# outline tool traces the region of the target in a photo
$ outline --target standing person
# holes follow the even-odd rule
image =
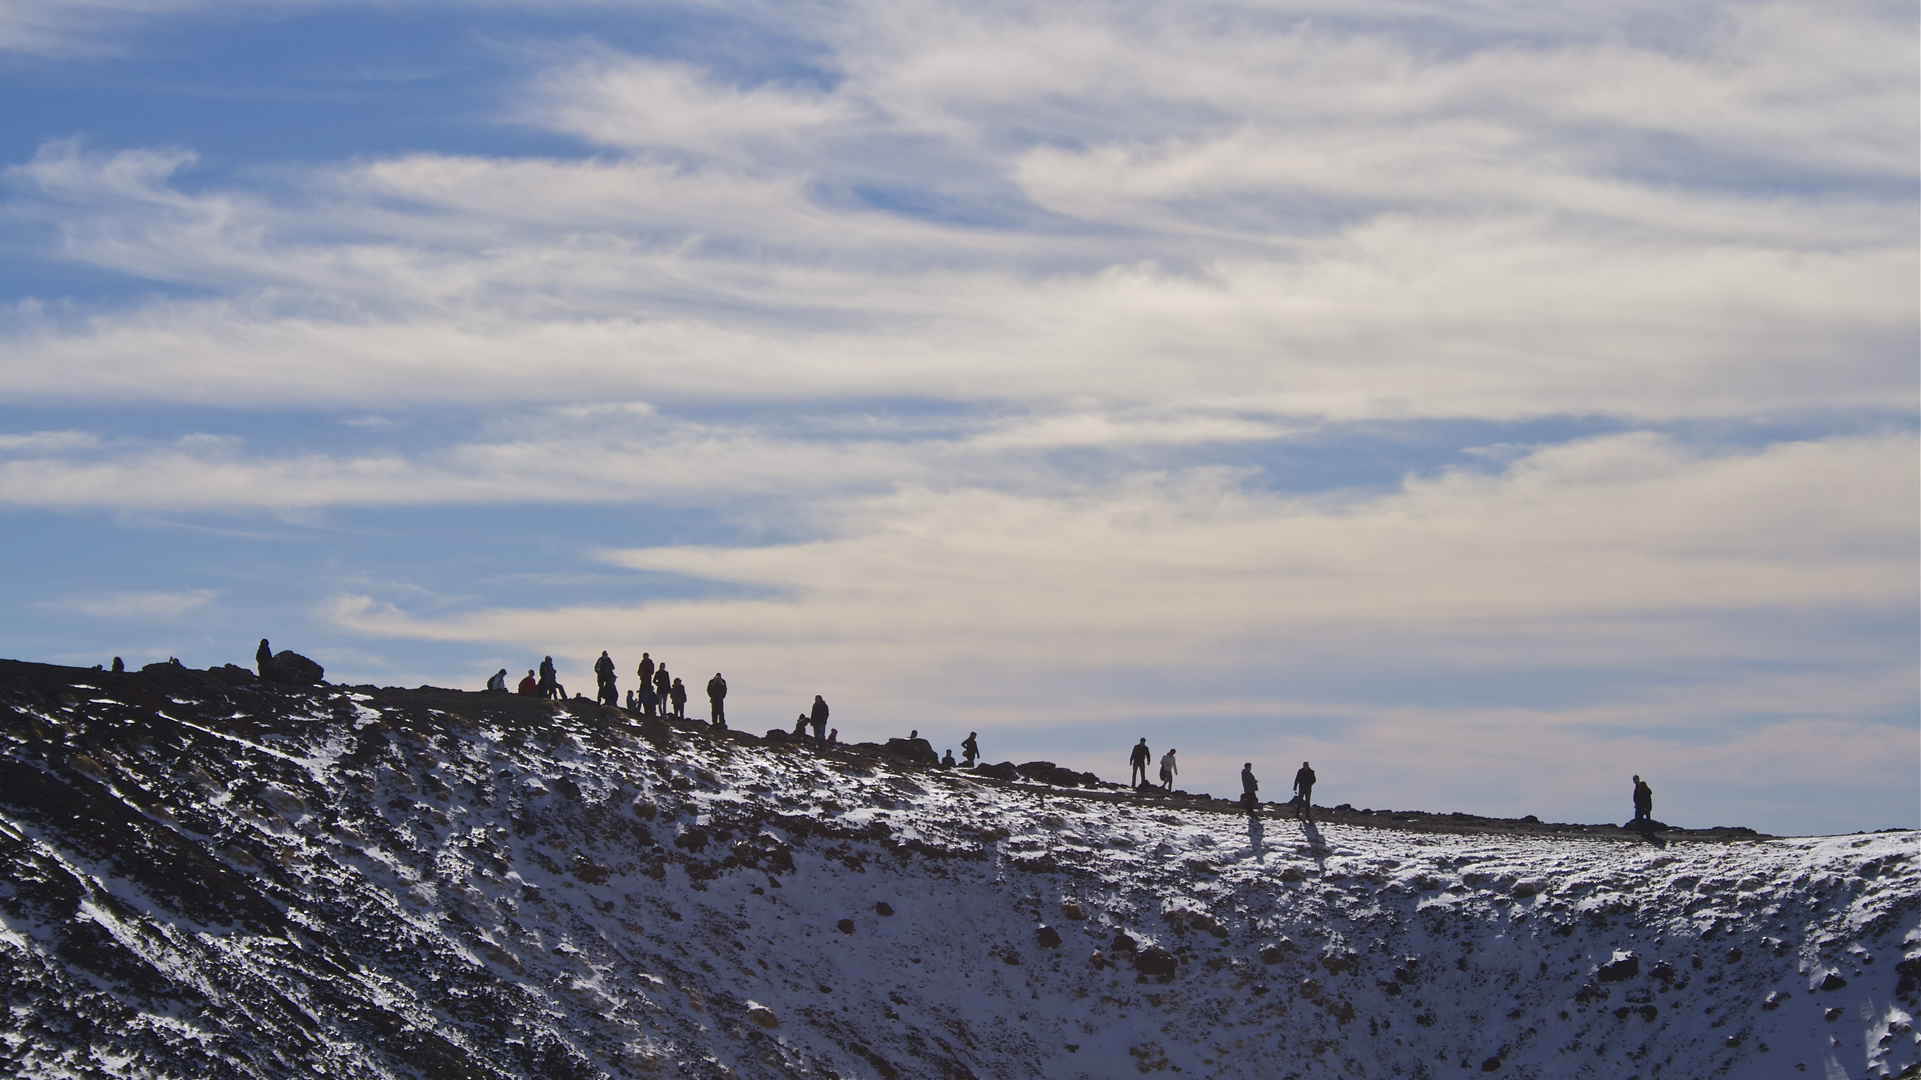
[[[665,664],[661,662],[655,670],[653,679],[658,698],[664,711],[666,702],[670,700],[673,686],[678,685],[678,680],[673,679],[669,674]]]
[[[1636,774],[1633,778],[1632,798],[1634,809],[1634,822],[1638,824],[1652,819],[1652,789]]]
[[[1170,748],[1160,761],[1159,773],[1163,789],[1169,791],[1173,790],[1174,779],[1178,774],[1175,749]]]
[[[1147,782],[1147,769],[1153,757],[1144,736],[1132,750],[1130,756],[1130,786],[1137,788],[1144,786]]]
[[[710,702],[710,723],[717,728],[726,728],[724,708],[724,701],[727,694],[727,684],[721,673],[717,672],[707,685],[707,692]]]
[[[970,731],[969,736],[961,743],[965,767],[970,769],[975,768],[980,752],[977,740],[977,732]]]
[[[675,718],[681,720],[685,719],[684,709],[687,698],[687,692],[681,680],[674,678],[669,689],[669,697]]]
[[[829,708],[823,697],[817,693],[812,706],[810,720],[813,732],[813,736],[817,744],[825,742],[825,734],[826,726],[829,716]]]
[[[1308,762],[1304,761],[1294,780],[1294,787],[1300,807],[1301,820],[1312,824],[1311,808],[1312,788],[1316,781],[1316,775]]]
[[[941,760],[941,767],[951,769],[956,767],[956,761],[954,757],[952,748],[946,750]]]
[[[656,666],[655,662],[645,650],[637,669],[637,674],[642,684],[651,684]]]
[[[267,638],[261,638],[256,653],[256,661],[258,673],[262,678],[266,678],[269,674],[272,663],[273,654]]]
[[[598,685],[598,700],[610,707],[617,707],[619,699],[616,686],[617,678],[615,664],[604,649],[594,667]]]
[[[518,684],[518,693],[523,696],[539,696],[541,692],[533,670],[529,669],[526,675]]]
[[[1257,816],[1257,811],[1259,803],[1258,794],[1258,782],[1252,770],[1251,762],[1245,763],[1240,775],[1243,788],[1242,800],[1251,817]]]
[[[545,699],[558,699],[562,697],[563,691],[557,680],[557,670],[550,655],[544,657],[539,666],[539,693]]]

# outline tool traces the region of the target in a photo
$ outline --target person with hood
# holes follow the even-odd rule
[[[980,751],[977,741],[977,732],[970,731],[969,735],[962,743],[962,748],[965,768],[972,769],[976,767],[976,763],[980,756]]]
[[[1159,773],[1163,789],[1169,791],[1173,790],[1174,779],[1178,774],[1178,767],[1176,761],[1176,749],[1170,748],[1162,758],[1160,762]]]
[[[617,689],[617,677],[616,668],[607,651],[604,649],[594,666],[598,687],[597,699],[609,707],[617,707],[619,700]]]
[[[560,699],[564,697],[564,690],[557,680],[557,670],[550,655],[544,657],[539,666],[539,693],[545,699]]]
[[[533,670],[529,669],[525,677],[518,683],[518,693],[523,696],[539,696],[541,692]]]
[[[817,744],[825,743],[825,731],[829,716],[829,707],[822,696],[817,693],[812,706],[810,720],[813,736]]]
[[[687,692],[681,680],[674,678],[669,689],[669,698],[672,706],[674,717],[681,720],[685,719],[684,709],[687,698]],[[664,666],[661,671],[664,675]]]
[[[507,692],[507,671],[504,667],[488,679],[486,689],[491,692]]]
[[[1130,756],[1130,786],[1138,788],[1147,784],[1147,772],[1152,756],[1145,737],[1142,737],[1132,750]]]
[[[1309,763],[1304,761],[1294,780],[1293,786],[1299,803],[1301,820],[1312,824],[1312,790],[1317,778]]]
[[[272,666],[273,654],[267,638],[261,638],[256,653],[256,661],[258,673],[263,679],[268,677]]]
[[[1243,788],[1242,802],[1251,816],[1257,816],[1259,802],[1258,795],[1258,782],[1252,770],[1251,762],[1245,763],[1240,775]]]
[[[727,694],[727,684],[722,674],[717,672],[707,685],[707,692],[710,702],[710,722],[713,727],[726,728],[724,701]]]

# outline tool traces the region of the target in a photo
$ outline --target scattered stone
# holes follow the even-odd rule
[[[884,901],[880,901],[875,904],[874,909],[877,915],[885,917],[891,917],[895,913],[891,905]]]
[[[1178,971],[1178,961],[1169,951],[1157,945],[1149,945],[1137,953],[1134,962],[1135,969],[1143,975],[1158,977],[1171,977]]]
[[[1038,928],[1036,933],[1037,943],[1043,948],[1055,948],[1061,945],[1062,939],[1058,931],[1049,926],[1043,925]]]

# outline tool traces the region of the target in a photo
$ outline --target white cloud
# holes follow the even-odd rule
[[[207,589],[119,592],[83,597],[72,597],[48,602],[42,606],[51,610],[107,620],[173,620],[205,606],[220,595],[219,591]]]

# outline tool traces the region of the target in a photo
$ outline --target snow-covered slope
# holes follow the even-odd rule
[[[1921,1074],[1910,1014],[1920,1002],[1921,866],[1914,832],[1817,839],[1651,842],[1259,820],[1196,803],[1016,786],[864,756],[642,723],[588,706],[444,691],[282,690],[178,668],[119,675],[0,663],[0,836],[9,868],[0,894],[6,1071],[25,1076],[521,1076],[1120,1077],[1159,1073],[1223,1077],[1850,1077]]]

